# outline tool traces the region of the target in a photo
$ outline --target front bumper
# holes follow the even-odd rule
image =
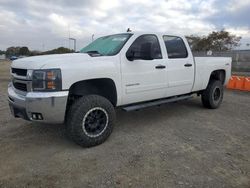
[[[8,87],[8,98],[11,111],[14,116],[22,118],[26,120],[42,122],[49,123],[63,123],[64,121],[66,109],[68,95],[68,91],[52,92],[33,92],[21,93],[16,90],[12,85],[12,83],[10,83]],[[39,114],[43,115],[41,120],[36,120],[32,118],[34,113]]]

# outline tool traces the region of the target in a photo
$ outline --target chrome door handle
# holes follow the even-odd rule
[[[157,69],[165,69],[167,67],[164,65],[158,65],[154,67]]]
[[[193,65],[188,63],[183,66],[187,67],[191,67]]]

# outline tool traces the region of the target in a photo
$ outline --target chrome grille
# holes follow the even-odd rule
[[[27,77],[28,71],[27,69],[13,68],[11,68],[12,82],[13,87],[18,91],[19,91],[23,94],[27,92],[31,91],[31,79],[30,81]]]
[[[13,82],[14,89],[15,88],[19,90],[27,92],[27,84],[18,82]]]
[[[17,75],[20,76],[25,76],[26,78],[27,73],[27,69],[22,69],[12,68],[12,73]]]

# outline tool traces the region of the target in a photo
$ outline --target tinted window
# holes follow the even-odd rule
[[[163,37],[168,54],[168,58],[186,58],[188,55],[186,47],[183,41],[180,37],[172,36],[163,36]]]
[[[134,57],[134,59],[141,59],[148,60],[157,59],[161,59],[162,57],[162,56],[158,39],[157,38],[155,35],[142,35],[136,39],[130,47],[129,50],[133,51]]]

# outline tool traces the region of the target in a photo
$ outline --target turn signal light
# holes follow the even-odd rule
[[[56,79],[56,75],[55,77],[54,72],[50,71],[51,72],[47,72],[47,79],[50,80],[55,80]]]
[[[47,88],[50,89],[55,89],[56,87],[55,83],[53,82],[55,81],[48,81],[47,84]]]

